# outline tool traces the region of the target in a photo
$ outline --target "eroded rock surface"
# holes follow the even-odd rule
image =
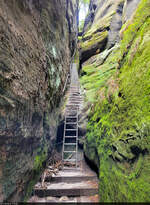
[[[100,0],[91,0],[90,2],[88,15],[86,16],[83,32],[83,37],[81,43],[80,58],[81,64],[88,60],[92,56],[102,52],[103,50],[107,48],[108,49],[112,48],[114,45],[120,41],[120,37],[119,33],[121,29],[122,25],[122,23],[126,22],[134,13],[138,5],[139,1],[139,0],[128,1],[122,0],[115,0],[117,1],[111,0],[106,1]]]
[[[59,112],[58,106],[62,96],[62,92],[70,64],[70,59],[74,52],[76,45],[77,23],[77,1],[57,0],[52,1],[44,0],[28,0],[22,1],[16,0],[8,1],[2,0],[0,3],[0,201],[7,200],[16,201],[21,200],[30,193],[34,184],[35,176],[38,173],[51,150],[54,145],[57,129]]]

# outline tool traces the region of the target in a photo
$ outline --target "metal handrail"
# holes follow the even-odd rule
[[[70,72],[67,76],[63,90],[63,94],[64,92],[65,91],[68,80],[68,79],[71,74],[72,62],[70,65]]]
[[[63,90],[63,94],[66,88],[67,83],[69,75],[68,73],[65,83]]]

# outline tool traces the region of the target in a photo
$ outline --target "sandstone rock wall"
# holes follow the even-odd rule
[[[125,2],[123,12],[123,23],[124,23],[131,18],[131,17],[134,13],[135,9],[138,5],[140,1],[141,0],[125,0]]]
[[[31,192],[34,182],[34,178],[38,173],[51,150],[55,141],[58,123],[59,109],[58,107],[63,94],[62,92],[69,69],[71,56],[73,55],[76,46],[77,22],[78,1],[56,0],[52,1],[44,0],[27,0],[23,1],[17,0],[13,0],[9,1],[1,0],[0,5],[0,201],[7,200],[16,201],[21,200]]]
[[[85,62],[89,58],[101,52],[105,49],[109,49],[113,47],[114,45],[120,41],[120,35],[119,33],[123,24],[126,21],[133,15],[138,5],[139,1],[139,0],[126,1],[124,0],[115,0],[117,1],[111,0],[106,1],[100,0],[91,0],[90,3],[89,8],[89,12],[85,20],[85,23],[83,31],[83,42],[81,42],[81,54],[80,56],[81,64]]]

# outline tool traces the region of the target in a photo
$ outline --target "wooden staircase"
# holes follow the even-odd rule
[[[45,188],[41,186],[41,182],[39,182],[35,185],[34,190],[34,196],[27,202],[38,202],[36,203],[45,202],[53,202],[57,203],[62,202],[62,203],[69,202],[77,203],[78,202],[88,202],[92,204],[95,202],[99,202],[98,193],[98,180],[96,174],[92,171],[86,166],[85,162],[83,162],[83,169],[76,169],[76,168],[68,170],[63,170],[59,171],[58,175],[51,177],[47,177],[45,181]]]

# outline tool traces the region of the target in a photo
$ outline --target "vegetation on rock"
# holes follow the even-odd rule
[[[149,62],[150,54],[150,2],[147,0],[141,0],[141,1],[135,14],[122,28],[121,32],[122,40],[119,47],[114,48],[110,51],[104,52],[95,56],[90,59],[83,65],[81,81],[83,87],[87,90],[86,95],[88,100],[92,102],[91,111],[89,115],[89,121],[87,127],[87,135],[85,147],[85,153],[90,160],[94,161],[97,166],[99,166],[100,190],[100,199],[104,202],[149,202],[150,182],[149,176],[150,166],[149,159],[150,161],[150,108],[150,60]]]

